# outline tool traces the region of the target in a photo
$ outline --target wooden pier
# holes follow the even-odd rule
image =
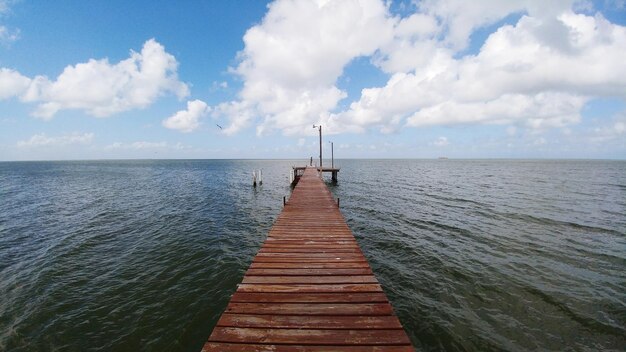
[[[316,168],[306,168],[284,209],[278,217],[269,234],[202,350],[206,352],[253,351],[297,351],[301,352],[330,351],[348,351],[355,352],[370,351],[403,352],[413,351],[411,343],[374,275],[330,192],[319,177]]]
[[[323,167],[321,168],[317,167],[295,166],[293,167],[292,167],[294,175],[293,180],[294,178],[294,183],[298,183],[297,182],[307,168],[312,168],[318,172],[327,173],[331,173],[331,178],[333,182],[337,182],[338,180],[338,173],[340,170],[340,168],[330,167]]]

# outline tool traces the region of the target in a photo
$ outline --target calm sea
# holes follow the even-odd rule
[[[328,186],[341,201],[341,210],[418,350],[520,351],[529,350],[626,350],[626,161],[399,160],[340,160],[339,184]],[[290,167],[306,161],[195,160],[189,161],[0,162],[0,351],[199,351],[282,207],[282,197],[290,194],[288,174]],[[251,188],[251,171],[262,168],[265,182],[257,189]]]

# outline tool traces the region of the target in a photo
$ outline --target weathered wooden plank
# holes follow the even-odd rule
[[[387,302],[386,296],[381,292],[376,292],[372,293],[366,292],[349,293],[345,292],[335,293],[247,293],[238,291],[233,294],[230,302],[250,302],[267,303],[271,302],[282,303],[365,303],[380,303]]]
[[[236,314],[224,313],[218,322],[216,326],[229,327],[270,328],[323,329],[349,329],[353,330],[366,329],[401,329],[402,327],[397,317],[388,315],[370,316],[322,316],[300,315],[266,315],[244,314]]]
[[[302,229],[288,227],[286,226],[275,227],[270,230],[270,234],[274,235],[279,234],[304,235],[302,236],[311,235],[343,235],[349,237],[351,233],[348,228],[340,228],[320,227],[313,225],[308,225],[310,226]]]
[[[354,237],[350,237],[346,235],[300,235],[302,236],[296,235],[272,235],[270,238],[274,240],[285,241],[303,241],[301,240],[310,241],[319,241],[323,240],[340,241],[348,241],[355,238]]]
[[[301,258],[304,260],[308,258],[328,258],[335,259],[339,257],[344,258],[355,258],[364,259],[364,256],[360,253],[279,253],[275,253],[259,252],[255,258],[296,258],[300,259]]]
[[[294,224],[286,224],[282,225],[278,224],[271,228],[270,233],[278,233],[299,234],[303,235],[310,234],[345,234],[346,236],[350,234],[350,230],[346,227],[328,226],[324,226],[313,223],[306,225],[299,225],[295,228]],[[318,221],[323,221],[323,219],[319,219]]]
[[[362,253],[360,249],[357,244],[346,244],[336,245],[330,244],[326,245],[320,244],[316,244],[297,243],[293,244],[283,244],[267,245],[262,248],[263,252],[277,252],[275,251],[294,252],[302,251],[309,252],[321,251],[328,252],[351,252]]]
[[[304,241],[300,239],[296,240],[289,240],[277,241],[272,238],[268,238],[262,248],[262,249],[273,248],[299,248],[305,246],[308,248],[322,248],[326,249],[339,248],[356,248],[360,249],[356,241],[352,242],[344,241],[333,241],[335,242],[328,241],[324,242],[320,241]]]
[[[321,235],[326,234],[336,234],[349,236],[350,232],[349,228],[333,227],[326,227],[315,225],[297,225],[300,227],[292,227],[292,225],[281,226],[273,227],[270,231],[270,233],[275,234],[289,234],[298,235],[317,234]],[[323,221],[322,219],[317,221]]]
[[[345,261],[335,262],[329,262],[325,261],[319,262],[302,262],[296,261],[291,263],[287,262],[253,262],[249,268],[283,268],[288,269],[293,268],[310,269],[333,268],[369,268],[369,264],[365,261],[349,262]]]
[[[410,342],[405,332],[401,329],[342,330],[322,329],[275,329],[253,328],[243,328],[223,327],[217,326],[209,338],[216,342],[235,342],[279,344],[324,345],[324,344],[331,345],[343,344],[354,345],[408,345]]]
[[[327,233],[336,233],[347,234],[350,232],[349,228],[345,225],[340,226],[331,224],[327,225],[321,225],[319,221],[326,221],[322,218],[317,219],[312,219],[312,221],[308,223],[295,223],[284,221],[284,223],[277,222],[275,226],[271,228],[270,232],[298,233],[303,234],[320,232]]]
[[[369,316],[392,315],[393,311],[389,303],[318,303],[314,304],[308,303],[235,303],[231,302],[226,308],[226,312],[233,314],[263,314],[286,315],[333,315],[337,316],[352,315],[364,315]]]
[[[329,216],[321,216],[318,218],[313,218],[308,221],[292,221],[292,219],[279,219],[270,230],[271,232],[276,231],[280,231],[296,233],[305,233],[321,231],[330,232],[337,232],[346,233],[350,232],[349,227],[345,224],[339,222],[344,222],[343,218],[335,223],[330,222],[326,224],[326,218]]]
[[[378,284],[320,284],[316,285],[304,284],[293,284],[289,285],[273,284],[238,284],[238,291],[243,292],[285,292],[308,293],[339,292],[382,292],[382,287]]]
[[[274,256],[274,254],[278,254],[278,256],[283,253],[288,254],[292,254],[294,257],[300,255],[304,257],[311,255],[325,254],[334,255],[344,255],[363,256],[362,252],[358,249],[353,248],[333,249],[311,248],[307,248],[303,246],[300,248],[265,248],[261,251],[259,251],[257,255],[268,256]]]
[[[302,245],[319,246],[354,246],[359,244],[353,239],[334,240],[328,239],[318,239],[308,240],[300,237],[296,237],[288,239],[279,239],[272,237],[268,237],[265,242],[263,247],[270,246],[277,246],[281,245],[294,246]]]
[[[342,269],[337,268],[323,269],[287,269],[283,268],[273,269],[257,269],[251,268],[244,274],[247,276],[275,276],[279,275],[286,276],[329,276],[352,275],[373,275],[373,274],[370,268]]]
[[[269,263],[275,262],[284,263],[300,263],[304,262],[311,263],[350,262],[362,262],[367,263],[364,257],[352,256],[354,257],[340,256],[304,257],[301,256],[297,257],[283,257],[265,256],[260,257],[256,257],[253,262],[258,263],[264,262]]]
[[[311,253],[347,253],[358,254],[363,255],[359,248],[355,248],[354,246],[345,246],[337,248],[323,248],[320,246],[312,246],[302,245],[297,248],[293,246],[286,247],[284,246],[278,246],[262,248],[264,249],[258,252],[261,253],[305,253],[303,254]]]
[[[413,348],[409,346],[323,346],[282,345],[252,344],[222,343],[217,343],[207,342],[202,349],[203,352],[414,352]]]
[[[300,234],[294,233],[290,233],[274,232],[269,235],[271,238],[283,240],[293,239],[304,240],[319,240],[323,239],[336,240],[349,240],[354,238],[351,234],[335,233],[328,233],[320,232]]]
[[[377,279],[372,275],[354,275],[352,276],[244,276],[242,283],[245,284],[336,284],[359,283],[378,283]]]

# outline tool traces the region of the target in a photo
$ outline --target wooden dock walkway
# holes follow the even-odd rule
[[[253,351],[298,351],[302,352],[327,351],[369,351],[408,352],[414,350],[408,338],[337,206],[330,192],[317,174],[315,168],[307,168],[254,260],[202,350],[206,352]]]

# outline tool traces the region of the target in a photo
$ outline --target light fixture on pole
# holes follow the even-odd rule
[[[313,127],[314,128],[318,128],[319,132],[319,138],[320,152],[319,156],[320,160],[320,173],[323,169],[322,168],[322,126],[320,125],[318,126],[314,124]]]

